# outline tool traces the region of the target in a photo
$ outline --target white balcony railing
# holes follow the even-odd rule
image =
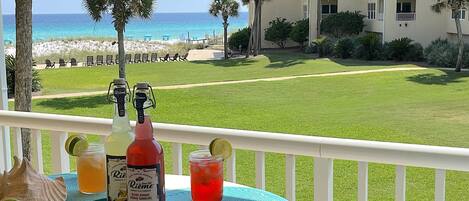
[[[399,21],[415,21],[416,19],[416,13],[414,12],[412,13],[396,13],[396,20]]]
[[[406,166],[430,168],[435,169],[435,201],[445,201],[445,178],[446,170],[469,171],[469,149],[406,144],[306,136],[250,131],[154,123],[154,128],[159,140],[172,143],[173,174],[182,174],[182,144],[206,145],[213,139],[217,137],[225,138],[232,142],[234,148],[255,151],[255,158],[256,186],[265,190],[265,153],[270,152],[286,154],[286,199],[295,201],[295,155],[314,157],[314,201],[331,201],[333,197],[333,163],[334,159],[358,161],[358,201],[367,201],[368,191],[368,163],[379,163],[396,165],[396,200],[405,201],[406,183]],[[18,128],[32,128],[32,144],[33,164],[39,171],[43,171],[41,132],[49,131],[52,151],[52,165],[54,173],[70,172],[69,157],[63,148],[68,132],[101,135],[103,139],[111,132],[111,120],[107,119],[34,113],[27,113],[7,111],[0,111],[0,125],[14,127],[13,139],[14,151],[16,155],[21,155],[21,136]],[[227,163],[227,181],[236,182],[236,156],[234,155]],[[3,165],[7,161],[0,161]]]
[[[383,21],[384,19],[384,13],[377,13],[377,20],[379,21]]]

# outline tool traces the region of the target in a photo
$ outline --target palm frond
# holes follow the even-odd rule
[[[103,14],[107,11],[108,7],[108,3],[107,0],[85,0],[84,2],[84,6],[93,20],[96,21],[96,22],[101,20],[103,16]]]

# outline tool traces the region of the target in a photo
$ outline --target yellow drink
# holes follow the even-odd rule
[[[77,159],[77,169],[78,185],[80,193],[90,194],[101,193],[106,191],[106,172],[105,157],[103,147],[99,145],[95,144],[90,144],[88,149],[80,153],[79,157]]]

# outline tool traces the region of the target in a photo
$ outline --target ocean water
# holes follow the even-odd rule
[[[192,39],[200,39],[215,34],[220,36],[223,32],[222,19],[214,17],[207,13],[158,13],[153,15],[151,19],[147,20],[137,19],[132,19],[126,27],[125,34],[128,39],[134,39],[143,40],[146,35],[151,37],[152,40],[163,40],[163,38],[169,38],[169,40],[185,40],[188,36]],[[113,26],[111,16],[106,16],[99,22],[95,22],[86,14],[39,14],[33,16],[33,41],[67,38],[88,37],[118,37]],[[4,40],[15,42],[15,20],[14,15],[4,15]],[[230,18],[230,23],[229,30],[234,31],[247,26],[248,20],[248,13],[240,13],[239,17]]]

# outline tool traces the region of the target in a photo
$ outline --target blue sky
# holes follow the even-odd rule
[[[33,0],[33,14],[52,14],[75,13],[83,13],[86,11],[83,9],[82,2],[84,0]],[[157,0],[157,5],[156,12],[207,12],[211,0]],[[14,14],[14,0],[2,0],[2,10],[3,14]],[[247,7],[243,7],[240,11],[247,11]]]

